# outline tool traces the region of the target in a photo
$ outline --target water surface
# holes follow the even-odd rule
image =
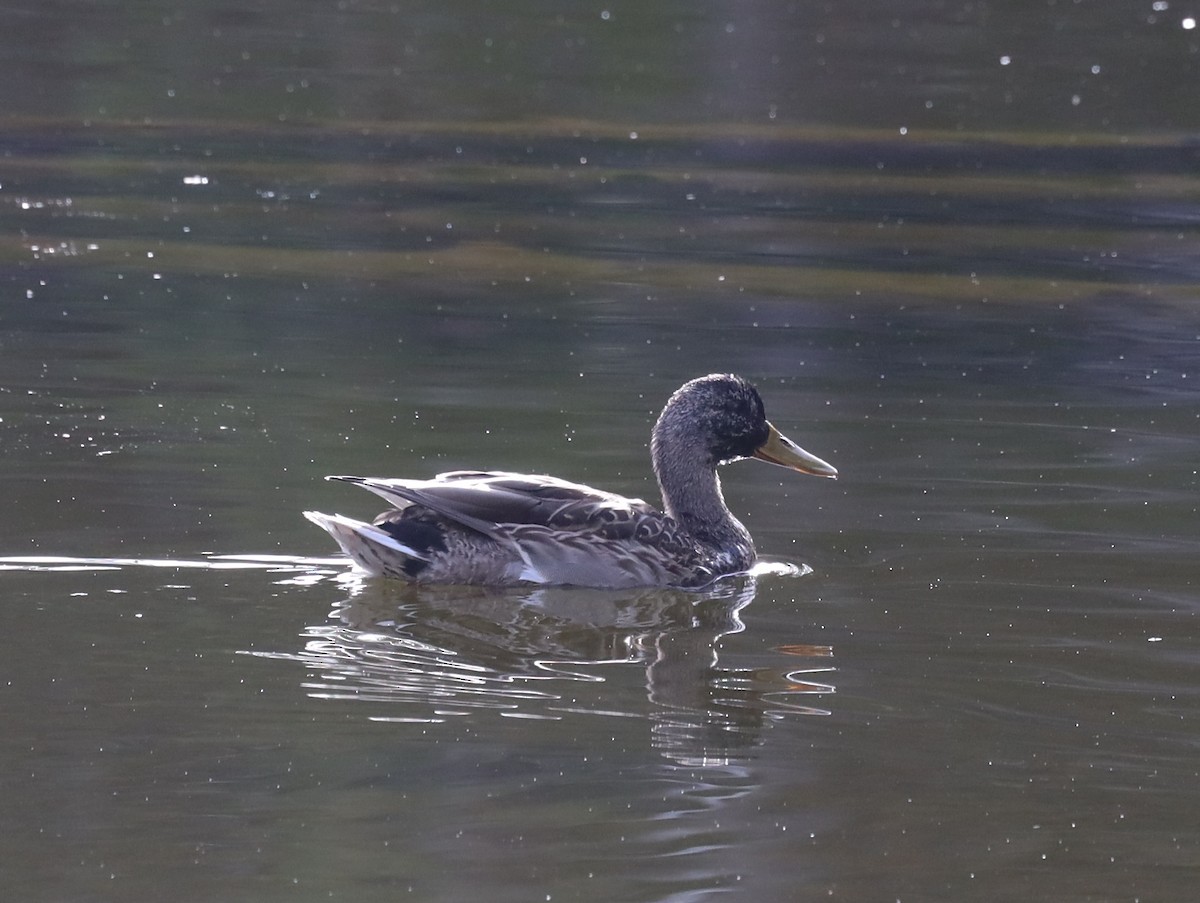
[[[484,10],[373,5],[171,9],[152,4],[9,8],[0,53],[9,65],[0,185],[0,455],[8,500],[0,532],[3,854],[6,888],[25,899],[384,899],[769,900],[1186,899],[1200,858],[1196,832],[1198,359],[1195,32],[1175,3],[1100,9],[1062,3],[1008,10],[927,3],[845,10],[561,9],[531,2]],[[464,466],[546,472],[653,499],[647,435],[662,402],[684,379],[723,369],[757,382],[774,424],[841,470],[836,484],[746,462],[724,470],[725,493],[770,565],[707,592],[417,589],[357,579],[302,509],[373,515],[374,497],[320,479],[327,473],[421,476]]]

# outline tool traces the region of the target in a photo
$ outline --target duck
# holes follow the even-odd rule
[[[455,584],[488,586],[567,585],[613,589],[644,587],[702,588],[722,577],[748,570],[757,559],[752,536],[725,505],[716,468],[749,457],[801,473],[834,479],[838,469],[789,440],[767,420],[762,399],[753,384],[733,374],[710,374],[685,383],[669,397],[653,428],[650,445],[652,465],[662,496],[662,511],[640,499],[626,497],[548,475],[462,470],[441,473],[430,479],[382,478],[336,475],[325,479],[355,484],[386,500],[392,506],[368,523],[338,514],[305,511],[304,516],[327,532],[366,575],[399,579],[416,584]]]

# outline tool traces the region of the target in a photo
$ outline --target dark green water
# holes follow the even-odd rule
[[[9,895],[30,900],[710,900],[1187,900],[1198,865],[1197,522],[1200,352],[1197,31],[1178,4],[897,4],[565,9],[549,4],[163,6],[152,3],[13,6],[0,13],[5,128],[0,143],[0,596],[0,849]],[[463,466],[544,472],[652,499],[647,433],[662,402],[685,378],[723,369],[757,381],[773,423],[842,471],[836,484],[747,463],[724,470],[725,495],[774,566],[705,596],[660,592],[418,590],[356,581],[302,509],[373,515],[373,498],[321,479],[327,473],[423,476]]]

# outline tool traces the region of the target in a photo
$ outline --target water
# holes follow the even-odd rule
[[[0,532],[1,857],[6,889],[23,899],[492,900],[1004,900],[1187,899],[1200,858],[1197,833],[1197,349],[1195,29],[1178,6],[997,8],[927,4],[714,12],[676,5],[567,11],[531,2],[460,15],[456,7],[145,5],[8,8],[0,48],[8,69],[0,178],[0,450],[7,502]],[[767,566],[708,592],[412,589],[357,579],[300,512],[308,507],[368,517],[378,502],[325,473],[424,476],[461,466],[540,471],[651,499],[647,436],[662,401],[685,379],[718,369],[744,373],[759,385],[773,423],[841,471],[835,484],[748,462],[723,470],[726,497],[754,534]]]

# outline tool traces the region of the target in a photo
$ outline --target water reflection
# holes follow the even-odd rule
[[[367,716],[376,721],[435,723],[491,712],[507,718],[566,720],[581,716],[649,718],[651,746],[673,761],[690,765],[726,764],[741,758],[762,742],[763,731],[773,720],[790,715],[829,714],[805,700],[833,693],[834,687],[826,681],[832,648],[800,644],[778,646],[770,652],[781,664],[764,667],[722,662],[721,639],[745,629],[738,613],[756,597],[757,577],[734,577],[704,594],[659,589],[623,592],[563,587],[505,590],[474,587],[420,587],[369,580],[355,585],[330,614],[330,622],[307,626],[300,652],[247,652],[258,656],[299,661],[312,671],[303,686],[313,698],[387,704],[386,712]],[[608,688],[604,665],[642,664],[647,706],[632,704],[636,696]]]

